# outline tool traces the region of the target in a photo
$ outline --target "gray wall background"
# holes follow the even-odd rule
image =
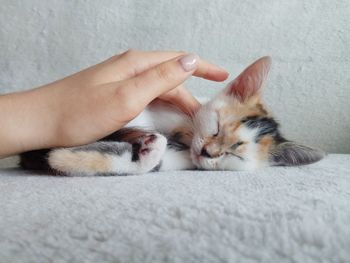
[[[0,94],[31,88],[63,77],[125,50],[131,48],[147,50],[184,50],[197,53],[202,57],[223,66],[229,70],[232,78],[253,60],[264,55],[271,55],[274,63],[265,94],[265,99],[282,124],[283,131],[289,138],[320,147],[330,152],[350,153],[350,0],[324,1],[320,0],[258,1],[254,0],[218,1],[208,0],[170,1],[104,0],[100,1],[86,0],[65,1],[61,0],[31,0],[26,1],[0,0]],[[224,85],[197,79],[192,79],[186,84],[196,96],[211,96]]]

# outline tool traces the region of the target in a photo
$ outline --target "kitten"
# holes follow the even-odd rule
[[[278,124],[262,103],[262,87],[267,78],[271,62],[270,57],[263,57],[255,62],[246,69],[223,90],[215,97],[203,105],[192,118],[165,104],[159,104],[151,105],[124,128],[94,143],[77,147],[50,149],[27,152],[22,154],[20,164],[24,169],[36,169],[50,171],[57,174],[72,175],[113,175],[136,174],[154,171],[194,169],[219,170],[252,170],[268,166],[293,166],[309,164],[318,161],[324,157],[324,152],[286,140],[280,133]]]

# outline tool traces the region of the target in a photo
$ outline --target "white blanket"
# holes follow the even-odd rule
[[[43,176],[16,170],[0,170],[0,263],[21,262],[32,263],[51,262],[273,262],[350,262],[350,155],[330,155],[315,165],[295,168],[269,168],[254,173],[244,172],[183,171],[163,173],[153,173],[139,176],[79,178]]]

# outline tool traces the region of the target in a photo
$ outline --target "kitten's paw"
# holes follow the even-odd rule
[[[149,134],[141,137],[138,142],[133,144],[133,158],[132,156],[133,161],[138,162],[139,168],[138,173],[143,173],[148,172],[155,168],[156,166],[160,164],[161,159],[166,149],[167,143],[167,139],[163,135],[157,134]]]

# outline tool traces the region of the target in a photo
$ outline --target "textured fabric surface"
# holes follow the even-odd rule
[[[166,1],[152,0],[143,1],[139,0],[76,0],[72,1],[52,0],[48,1],[38,0],[15,1],[11,0],[0,0],[0,93],[26,89],[56,80],[109,57],[130,48],[146,50],[184,50],[197,53],[202,57],[223,66],[234,76],[250,63],[259,57],[270,54],[274,62],[265,93],[266,100],[281,121],[283,130],[291,139],[316,146],[329,152],[350,153],[350,109],[349,105],[350,97],[350,0],[323,1],[319,0],[271,0],[267,1],[247,0],[170,0]],[[195,95],[206,97],[213,95],[223,85],[193,78],[187,85]]]
[[[147,174],[143,176],[82,178],[56,177],[26,173],[16,170],[0,170],[0,263],[17,262],[165,262],[350,262],[350,155],[330,155],[315,165],[296,168],[268,168],[254,173],[244,172],[185,171]]]

